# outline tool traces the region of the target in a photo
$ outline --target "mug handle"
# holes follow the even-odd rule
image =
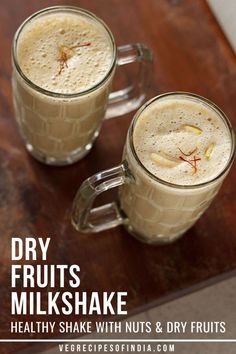
[[[128,171],[128,165],[124,161],[121,165],[98,173],[90,177],[83,182],[77,193],[73,202],[72,211],[72,216],[71,221],[76,230],[87,233],[92,232],[98,232],[112,228],[124,223],[126,217],[121,212],[117,203],[115,202],[109,203],[92,209],[92,207],[97,196],[108,190],[119,186],[127,182],[131,177]]]
[[[143,44],[138,43],[136,44],[130,44],[117,47],[117,65],[120,66],[137,62],[139,63],[139,70],[137,75],[134,80],[134,83],[132,83],[128,86],[120,90],[115,91],[110,93],[108,103],[107,109],[105,117],[107,119],[120,116],[130,112],[140,107],[146,97],[150,82],[152,65],[152,51]]]

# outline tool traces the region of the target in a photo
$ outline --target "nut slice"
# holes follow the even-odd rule
[[[171,168],[176,167],[179,163],[179,161],[177,161],[174,159],[165,157],[162,155],[155,153],[151,153],[150,157],[155,163],[163,167],[166,167]]]
[[[210,160],[213,150],[215,146],[215,144],[213,143],[209,145],[205,151],[204,156],[206,160]]]
[[[201,135],[202,133],[202,129],[200,129],[200,128],[193,125],[184,125],[184,129],[187,131],[191,132],[197,135]]]

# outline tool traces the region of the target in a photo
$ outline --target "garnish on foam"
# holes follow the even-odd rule
[[[201,158],[194,156],[194,158],[190,160],[185,159],[184,157],[180,156],[179,159],[190,164],[193,169],[193,174],[196,174],[197,172],[197,161],[200,161],[201,159]]]
[[[197,172],[197,162],[201,160],[201,158],[194,155],[193,158],[194,159],[189,159],[189,160],[185,158],[186,157],[190,157],[191,156],[197,151],[197,146],[194,150],[188,153],[183,152],[180,148],[178,148],[180,151],[182,155],[186,156],[185,157],[182,156],[179,156],[179,158],[180,160],[185,162],[189,164],[193,169],[193,174],[196,174]]]
[[[173,168],[179,164],[179,162],[178,160],[173,158],[169,156],[165,156],[155,153],[151,153],[151,159],[157,164],[163,167]]]
[[[163,167],[166,167],[171,168],[175,167],[180,163],[177,159],[172,157],[168,155],[163,156],[163,154],[151,153],[150,156],[153,161],[157,164]],[[201,158],[193,154],[197,152],[198,148],[197,147],[193,150],[187,153],[182,150],[182,149],[178,147],[179,151],[181,152],[181,156],[179,156],[179,160],[180,160],[187,163],[191,166],[193,170],[193,174],[196,174],[198,170],[197,166],[197,162],[201,160]],[[208,154],[213,151],[208,150]],[[186,159],[190,157],[192,158],[188,159]]]
[[[191,151],[188,153],[183,152],[180,148],[178,148],[180,151],[182,155],[189,157],[190,156],[198,150],[197,146],[193,151]]]
[[[205,151],[204,156],[204,157],[206,160],[210,160],[213,150],[215,146],[215,144],[213,143],[209,145]]]
[[[200,129],[200,128],[193,125],[184,125],[184,129],[189,132],[191,132],[197,135],[201,135],[202,133],[202,129]]]
[[[91,44],[90,42],[86,42],[84,43],[79,43],[76,45],[69,47],[65,45],[61,45],[59,48],[59,59],[58,59],[60,66],[58,74],[59,76],[65,68],[68,68],[68,60],[75,55],[76,51],[74,50],[80,47],[90,46]]]

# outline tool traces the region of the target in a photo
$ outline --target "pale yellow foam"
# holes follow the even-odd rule
[[[218,175],[225,167],[228,161],[231,150],[231,139],[229,129],[214,110],[199,102],[182,98],[167,98],[155,102],[148,107],[139,117],[134,130],[134,146],[138,156],[144,166],[154,175],[168,182],[181,185],[192,185],[202,183],[211,180]],[[202,159],[197,162],[197,172],[187,163],[181,160],[180,156],[190,160],[195,157]],[[163,159],[152,158],[154,153],[167,158],[173,159],[178,162],[174,164],[157,163]],[[189,157],[186,157],[180,152],[179,147],[184,153],[188,153],[197,148],[197,151]],[[199,132],[185,128],[186,124],[199,128]],[[209,159],[209,151],[211,151]]]
[[[89,89],[99,83],[107,74],[112,64],[113,56],[112,43],[106,31],[100,24],[81,15],[64,13],[66,14],[49,14],[34,20],[25,27],[20,35],[17,53],[19,64],[24,74],[34,83],[44,89],[59,93],[78,93]],[[84,43],[90,43],[90,46],[80,47],[73,50],[73,55],[68,59],[64,68],[60,74],[60,48],[63,46],[70,47]]]

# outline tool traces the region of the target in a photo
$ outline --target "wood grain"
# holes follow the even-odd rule
[[[233,52],[204,1],[170,0],[102,0],[60,1],[0,0],[0,51],[1,55],[0,78],[0,229],[1,236],[0,251],[0,300],[1,304],[0,331],[1,338],[12,338],[9,332],[9,322],[14,319],[10,314],[9,282],[10,270],[10,240],[12,236],[29,236],[52,237],[52,242],[49,252],[49,264],[80,264],[82,276],[81,291],[128,291],[128,307],[130,315],[232,274],[236,266],[236,171],[234,166],[225,182],[222,190],[210,209],[184,237],[174,244],[168,246],[156,247],[147,246],[136,241],[121,227],[94,235],[76,233],[70,223],[71,202],[78,187],[83,180],[95,172],[117,165],[120,161],[127,129],[133,114],[104,123],[100,136],[91,152],[85,159],[70,167],[58,168],[47,167],[37,162],[28,155],[19,136],[14,118],[11,94],[11,66],[10,51],[13,34],[20,23],[33,12],[47,6],[62,4],[76,5],[87,9],[95,13],[109,25],[119,45],[134,42],[143,42],[152,48],[154,53],[153,80],[150,97],[163,92],[179,90],[194,92],[212,100],[222,108],[236,127],[236,60]],[[11,353],[28,347],[30,353],[30,343],[0,343],[0,353]],[[46,320],[59,320],[54,315]],[[26,320],[41,320],[38,316]],[[69,320],[79,320],[74,315]]]

